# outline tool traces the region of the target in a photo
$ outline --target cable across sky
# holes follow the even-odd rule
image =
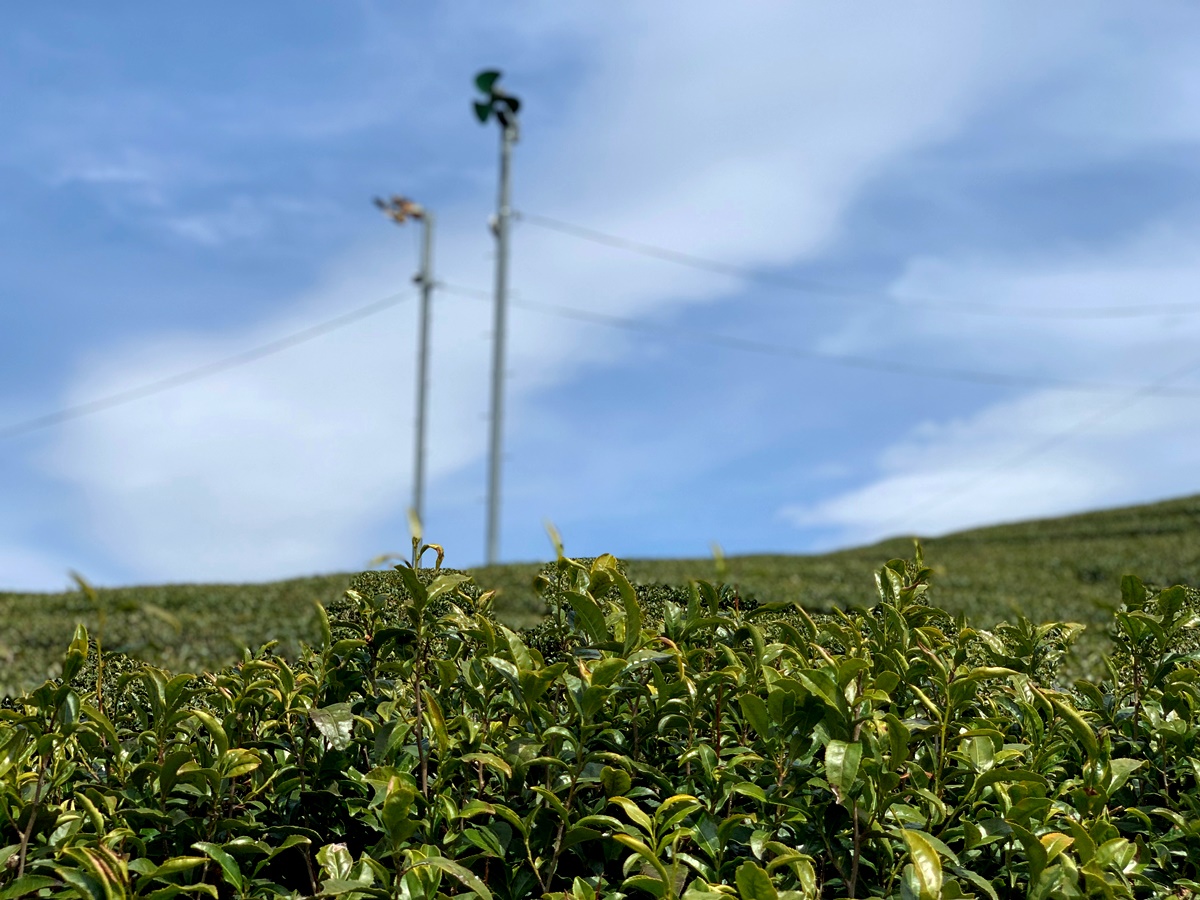
[[[1085,319],[1113,319],[1151,317],[1186,314],[1200,314],[1200,303],[1191,302],[1098,306],[1011,306],[964,301],[953,301],[885,295],[850,286],[812,280],[730,263],[641,242],[532,212],[516,212],[517,219],[542,228],[598,244],[696,269],[745,279],[817,297],[835,297],[886,306],[896,309],[920,308],[952,313],[1012,318]]]
[[[1142,385],[1130,385],[1051,379],[1034,376],[932,366],[904,361],[840,354],[681,327],[561,305],[536,302],[513,297],[508,300],[512,306],[562,318],[765,356],[804,360],[856,369],[1005,387],[1053,388],[1094,393],[1134,392],[1138,398],[1149,396],[1200,398],[1200,389],[1172,387],[1168,383],[1183,375]],[[13,438],[132,402],[225,372],[315,339],[396,306],[413,297],[410,292],[403,292],[365,305],[245,351],[132,388],[0,427],[0,440]],[[491,302],[492,292],[439,281],[436,288],[445,293]]]
[[[1090,428],[1119,414],[1151,396],[1195,397],[1200,394],[1197,390],[1171,388],[1172,384],[1200,369],[1200,360],[1193,360],[1143,385],[1123,387],[1083,382],[1053,381],[1016,375],[936,368],[903,362],[830,354],[755,340],[697,331],[569,307],[531,302],[513,298],[509,302],[514,306],[546,314],[622,329],[693,341],[756,354],[815,360],[838,365],[894,372],[900,374],[1000,385],[1050,388],[1103,393],[1126,392],[1099,409],[1009,457],[975,478],[970,479],[919,504],[922,513],[937,510],[963,497],[1000,473],[1029,463]],[[486,291],[441,283],[440,288],[448,293],[476,299],[491,299]],[[901,527],[906,519],[896,518],[884,524],[884,529]]]
[[[192,368],[174,375],[9,425],[0,427],[0,440],[16,437],[132,402],[222,373],[315,339],[396,306],[412,297],[412,292],[403,292],[357,308],[309,327],[239,353]]]
[[[1200,389],[1174,388],[1165,384],[1130,385],[1050,379],[1034,376],[922,365],[901,360],[892,360],[845,354],[839,354],[698,330],[566,306],[529,301],[514,297],[508,300],[512,306],[549,315],[625,330],[651,334],[761,355],[807,360],[845,367],[948,380],[1000,386],[1050,388],[1097,393],[1114,393],[1133,390],[1174,397],[1200,397]],[[446,293],[482,300],[492,300],[488,291],[440,282],[438,288]]]

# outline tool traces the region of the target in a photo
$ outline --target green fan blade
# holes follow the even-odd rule
[[[505,95],[502,100],[507,106],[513,115],[518,113],[520,106],[520,101],[515,97],[510,95]]]
[[[494,84],[499,78],[501,74],[499,70],[485,70],[476,76],[475,83],[478,89],[485,94],[491,94]]]
[[[487,122],[492,112],[492,108],[490,104],[482,102],[476,101],[473,105],[476,116],[482,124]]]

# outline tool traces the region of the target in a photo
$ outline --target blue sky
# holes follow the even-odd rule
[[[448,284],[487,291],[492,280],[497,131],[472,119],[473,74],[494,66],[524,102],[513,180],[517,209],[758,273],[741,276],[682,266],[520,221],[513,236],[511,319],[501,555],[506,561],[547,557],[544,520],[554,521],[575,555],[703,556],[716,541],[729,553],[811,550],[1200,492],[1200,256],[1200,11],[1192,4],[949,2],[908,5],[553,3],[296,3],[8,5],[0,13],[0,429],[221,359],[412,287],[418,232],[391,226],[368,202],[376,194],[407,193],[437,212],[437,275]],[[405,549],[411,481],[416,305],[412,300],[318,339],[200,381],[79,419],[0,440],[0,588],[60,589],[73,568],[101,584],[199,580],[253,580],[358,568],[380,553]],[[463,567],[482,561],[491,311],[488,302],[446,290],[435,297],[426,534]],[[845,365],[847,359],[1013,379],[991,383]],[[554,314],[547,306],[601,313],[637,326],[620,329]],[[743,339],[743,350],[697,338],[697,334]]]

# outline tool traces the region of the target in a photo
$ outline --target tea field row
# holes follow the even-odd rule
[[[934,602],[953,613],[963,613],[984,628],[1020,612],[1036,621],[1071,620],[1090,626],[1078,643],[1076,668],[1091,672],[1107,642],[1105,630],[1118,601],[1120,576],[1133,572],[1152,585],[1200,584],[1200,495],[1148,505],[992,527],[922,541],[926,559],[936,573]],[[130,653],[178,672],[215,669],[237,657],[243,647],[275,640],[288,655],[316,637],[315,601],[328,606],[346,590],[351,574],[334,574],[259,584],[188,584],[101,589],[94,604],[80,591],[42,594],[0,593],[0,694],[28,687],[55,673],[76,624],[83,623],[106,647]],[[912,540],[899,538],[868,546],[820,555],[752,555],[727,558],[724,579],[760,602],[798,601],[811,610],[872,604],[875,596],[873,573],[888,559],[912,555]],[[476,568],[472,573],[480,587],[498,590],[497,613],[514,627],[531,625],[545,608],[531,585],[542,562]],[[691,578],[714,580],[719,575],[714,559],[627,560],[627,574],[634,583],[684,584]]]

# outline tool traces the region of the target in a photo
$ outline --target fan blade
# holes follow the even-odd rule
[[[500,71],[496,70],[486,70],[481,72],[476,76],[475,83],[478,89],[485,94],[491,94],[494,85],[501,75]]]

